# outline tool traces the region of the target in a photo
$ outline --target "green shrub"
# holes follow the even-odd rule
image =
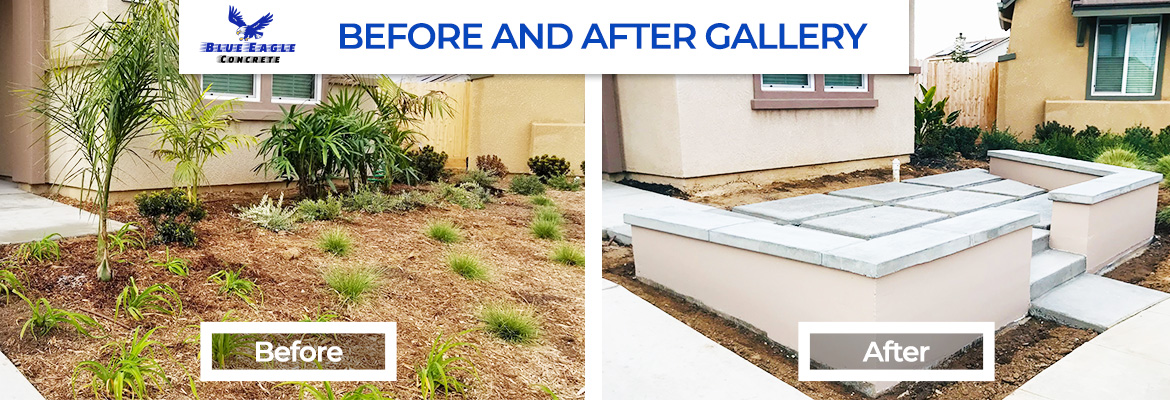
[[[447,263],[450,268],[458,274],[469,280],[483,280],[487,278],[488,274],[488,267],[474,255],[461,252],[452,252],[447,255]]]
[[[423,400],[434,400],[439,398],[439,392],[448,395],[452,393],[464,393],[469,387],[464,381],[478,377],[478,371],[475,364],[467,356],[454,355],[452,352],[465,347],[478,350],[474,344],[458,341],[463,335],[470,331],[463,331],[444,341],[441,332],[434,340],[423,363],[415,368],[418,379],[420,394]]]
[[[189,264],[187,260],[177,257],[172,257],[169,253],[169,248],[166,247],[164,259],[160,260],[148,260],[152,265],[163,268],[172,273],[179,276],[188,276],[189,272]]]
[[[506,166],[498,156],[494,155],[481,155],[476,158],[476,168],[481,171],[483,171],[492,176],[497,178],[501,178],[508,175],[509,172]]]
[[[180,243],[188,247],[194,247],[197,243],[197,236],[194,230],[195,224],[206,217],[206,211],[200,203],[192,201],[182,189],[171,189],[171,190],[143,193],[135,197],[135,201],[139,214],[146,218],[156,234],[152,240],[156,243]]]
[[[977,144],[981,130],[977,127],[953,126],[944,133],[943,145],[945,150],[951,154],[958,152],[965,158],[970,159],[979,159],[985,156],[985,151],[981,146]]]
[[[1080,139],[1080,138],[1089,139],[1094,139],[1102,136],[1102,132],[1097,126],[1087,125],[1084,129],[1076,133],[1076,137]]]
[[[305,199],[298,203],[297,210],[301,219],[305,221],[324,221],[333,220],[341,216],[342,210],[342,201],[332,196],[327,197],[319,200]]]
[[[1170,155],[1164,155],[1157,160],[1153,166],[1153,170],[1161,174],[1166,178],[1170,178]]]
[[[560,243],[553,248],[550,258],[552,261],[573,266],[584,266],[585,262],[585,256],[583,251],[574,245],[567,243]]]
[[[160,391],[169,381],[165,372],[157,360],[154,350],[160,345],[149,337],[159,328],[154,328],[139,336],[139,329],[135,327],[130,338],[124,341],[112,341],[101,348],[105,350],[113,350],[109,360],[105,364],[94,361],[82,361],[75,368],[73,376],[74,386],[79,375],[84,372],[90,373],[91,379],[81,388],[90,388],[95,398],[110,398],[121,399],[126,395],[133,399],[150,399],[149,386]]]
[[[541,206],[534,209],[534,220],[541,221],[550,221],[559,224],[564,222],[563,214],[554,206]]]
[[[275,387],[290,385],[297,387],[298,391],[297,399],[305,399],[307,394],[313,400],[395,400],[389,393],[383,392],[376,386],[372,384],[363,384],[348,392],[335,392],[329,381],[324,381],[322,388],[319,389],[313,385],[306,382],[284,382],[277,385]]]
[[[565,159],[555,156],[545,155],[533,157],[528,160],[527,164],[532,173],[538,177],[543,183],[552,177],[566,175],[570,174],[570,165]]]
[[[322,232],[319,236],[317,242],[319,248],[328,253],[341,257],[347,256],[351,251],[353,244],[353,239],[346,231],[341,228],[335,228]]]
[[[100,329],[101,325],[92,318],[86,315],[62,309],[54,308],[46,298],[40,298],[35,302],[21,294],[17,293],[26,303],[30,309],[30,316],[22,326],[19,336],[23,339],[26,332],[30,333],[35,339],[48,335],[62,323],[66,323],[74,327],[77,332],[88,337],[94,337],[89,331],[93,329]]]
[[[1151,157],[1156,157],[1154,146],[1154,142],[1153,131],[1148,127],[1139,124],[1124,130],[1123,141],[1127,146],[1131,150],[1142,156]]]
[[[577,177],[569,177],[566,175],[561,175],[559,176],[555,176],[548,179],[547,184],[551,189],[562,191],[577,191],[581,189],[583,184],[582,180]]]
[[[240,298],[250,305],[254,304],[251,295],[255,292],[259,291],[259,286],[252,281],[241,276],[242,268],[238,270],[222,270],[208,277],[209,281],[219,286],[217,290],[218,294],[223,295],[235,296]]]
[[[498,338],[510,343],[527,343],[536,339],[540,333],[540,323],[531,308],[499,303],[485,305],[481,310],[479,316],[485,325],[485,330]]]
[[[436,152],[433,146],[428,145],[421,148],[410,151],[409,156],[415,169],[418,173],[421,180],[426,181],[438,181],[444,178],[445,174],[444,170],[448,155],[444,152]]]
[[[460,230],[456,225],[449,221],[441,220],[428,222],[424,231],[427,237],[448,244],[457,242],[463,239]]]
[[[1170,154],[1170,125],[1161,129],[1157,135],[1153,139],[1152,147],[1153,157],[1158,159],[1162,156]]]
[[[342,205],[344,209],[352,211],[361,211],[373,214],[389,211],[393,208],[393,196],[366,188],[364,188],[351,192],[349,195],[342,197]]]
[[[457,183],[461,185],[470,183],[486,188],[493,187],[498,182],[498,178],[483,170],[469,170],[458,176]]]
[[[1055,121],[1049,121],[1042,124],[1036,124],[1033,139],[1042,142],[1044,142],[1056,136],[1072,136],[1075,132],[1075,127],[1062,125]]]
[[[537,195],[545,193],[546,188],[538,176],[527,175],[519,175],[512,177],[509,190],[516,194],[525,195]]]
[[[476,184],[470,183],[462,183],[457,186],[441,183],[437,185],[437,190],[440,197],[465,209],[483,209],[486,203],[491,202],[492,196],[487,189]]]
[[[24,290],[24,286],[20,279],[13,271],[6,269],[2,269],[0,272],[0,293],[3,293],[6,305],[8,303],[10,295],[19,295]]]
[[[560,222],[556,221],[544,220],[536,219],[531,223],[530,228],[534,236],[541,239],[554,240],[561,240],[564,236],[563,230]]]
[[[398,212],[404,212],[433,206],[437,202],[435,194],[429,192],[419,191],[407,191],[394,197],[391,203],[391,210]]]
[[[63,237],[57,233],[52,233],[38,240],[30,242],[24,243],[17,247],[14,253],[14,258],[22,263],[31,260],[39,262],[60,260],[60,244],[55,240]]]
[[[530,203],[537,206],[555,206],[555,203],[549,198],[543,195],[537,195],[530,198]]]
[[[1125,148],[1116,147],[1105,150],[1093,160],[1093,162],[1129,168],[1140,169],[1142,162],[1140,156],[1135,152]]]
[[[987,150],[1016,150],[1019,146],[1019,142],[1017,138],[1008,131],[1002,131],[994,128],[990,130],[982,133],[982,146]]]
[[[333,266],[325,270],[323,277],[327,285],[340,296],[343,302],[350,303],[357,303],[380,286],[381,269],[363,265],[348,265],[346,266]]]
[[[1170,230],[1170,207],[1166,207],[1161,209],[1156,213],[1156,217],[1155,219],[1157,228],[1163,231]]]
[[[921,99],[916,96],[914,100],[915,120],[915,134],[914,138],[915,152],[912,158],[913,163],[928,160],[949,158],[954,150],[947,150],[944,144],[944,136],[956,122],[959,115],[958,111],[947,113],[945,109],[950,97],[944,98],[936,102],[935,97],[937,91],[936,87],[926,88],[920,84]]]
[[[285,208],[283,205],[283,193],[276,203],[273,203],[266,193],[258,204],[243,208],[237,207],[240,212],[236,217],[251,222],[259,226],[274,231],[278,231],[291,230],[295,225],[297,218],[297,210],[294,208]]]
[[[1091,139],[1080,139],[1070,135],[1065,135],[1061,134],[1053,137],[1040,144],[1040,152],[1044,154],[1082,160],[1086,160],[1090,158],[1096,153],[1096,149],[1092,147]]]
[[[117,319],[121,310],[125,310],[126,314],[133,320],[141,320],[147,316],[153,314],[176,315],[181,314],[182,308],[182,303],[177,292],[167,284],[155,284],[143,289],[138,287],[132,276],[129,283],[116,298],[115,311],[115,319]]]

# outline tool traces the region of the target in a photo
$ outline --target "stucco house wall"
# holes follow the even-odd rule
[[[476,156],[491,154],[498,155],[512,173],[528,173],[527,160],[531,157],[546,154],[558,156],[567,159],[575,174],[580,174],[580,163],[585,160],[585,88],[584,75],[496,75],[471,81],[471,93],[468,111],[469,161],[473,168]]]
[[[1158,129],[1170,124],[1170,91],[1166,90],[1170,82],[1166,67],[1161,68],[1159,79],[1162,85],[1161,98],[1156,100],[1085,100],[1090,68],[1090,52],[1094,38],[1092,28],[1087,32],[1085,45],[1077,48],[1078,18],[1072,15],[1072,6],[1068,0],[1016,0],[1014,4],[1014,13],[1011,19],[1011,38],[1008,50],[1009,55],[1014,54],[1014,59],[999,62],[997,125],[1025,139],[1032,136],[1035,125],[1052,120],[1081,129],[1088,125],[1120,133],[1126,128],[1139,123]],[[1167,48],[1164,41],[1159,45],[1163,54]],[[1170,23],[1170,18],[1163,18],[1163,25]],[[1090,25],[1096,25],[1092,18],[1087,18]]]

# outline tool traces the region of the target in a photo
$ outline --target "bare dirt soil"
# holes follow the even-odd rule
[[[54,306],[94,315],[108,330],[109,338],[91,339],[62,328],[44,339],[19,338],[20,327],[31,311],[20,299],[0,304],[0,348],[49,400],[74,398],[70,380],[75,365],[84,360],[106,360],[108,356],[100,347],[112,339],[124,339],[136,324],[124,316],[114,321],[115,298],[132,276],[142,286],[166,282],[180,293],[184,305],[181,317],[149,316],[141,325],[159,328],[154,337],[166,350],[157,355],[172,384],[153,397],[172,399],[192,398],[187,384],[188,373],[198,381],[198,341],[192,341],[200,321],[220,321],[230,310],[232,318],[242,321],[294,321],[329,310],[339,315],[338,321],[397,321],[397,382],[376,383],[399,399],[419,398],[414,367],[423,361],[432,340],[441,332],[445,338],[482,325],[476,315],[481,304],[503,301],[532,306],[542,323],[540,338],[533,344],[514,345],[506,343],[479,329],[462,337],[479,348],[461,353],[476,363],[479,373],[467,395],[452,398],[483,399],[548,399],[537,386],[543,384],[565,399],[575,398],[584,384],[584,269],[555,263],[548,259],[554,242],[533,238],[528,227],[533,211],[527,197],[509,194],[477,211],[446,204],[406,213],[346,213],[346,220],[303,223],[291,232],[273,233],[235,218],[236,206],[253,204],[261,197],[257,194],[210,193],[203,198],[209,216],[196,227],[200,242],[196,248],[170,247],[171,254],[191,261],[190,277],[179,277],[147,262],[164,256],[164,246],[154,244],[145,250],[131,249],[117,257],[112,283],[95,280],[95,241],[92,237],[61,240],[62,259],[50,262],[31,262],[18,266],[31,298],[47,297]],[[322,268],[343,262],[382,267],[382,288],[371,298],[356,305],[346,305],[323,283]],[[291,399],[297,397],[290,387],[273,388],[278,382],[196,382],[200,399]],[[220,296],[207,277],[221,270],[239,268],[262,289],[262,302],[254,308],[237,298]],[[585,192],[548,192],[565,215],[566,240],[581,247],[584,235]],[[447,253],[455,249],[474,253],[490,266],[490,280],[468,281],[451,271],[444,261]],[[340,226],[356,239],[353,255],[342,258],[328,255],[315,246],[318,233]],[[450,219],[463,229],[464,241],[446,246],[425,237],[421,231],[427,220]],[[142,221],[131,202],[114,205],[110,217],[120,221]],[[0,256],[10,255],[16,246],[0,247]],[[338,383],[335,388],[350,389],[357,383]],[[77,391],[84,399],[92,394]]]

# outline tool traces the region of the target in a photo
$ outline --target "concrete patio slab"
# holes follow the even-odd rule
[[[1032,302],[1030,314],[1070,326],[1102,332],[1120,323],[1130,317],[1170,297],[1170,294],[1095,275],[1081,275],[1049,291]]]
[[[909,183],[947,188],[952,189],[975,185],[988,182],[1000,180],[1000,177],[993,175],[982,169],[968,169],[965,170],[933,175],[905,180],[904,182]]]
[[[604,312],[603,334],[606,341],[603,350],[602,371],[602,397],[608,400],[673,399],[715,400],[732,399],[746,399],[805,400],[809,397],[682,323],[620,286],[607,284],[602,293]],[[648,364],[676,366],[679,368],[650,368]]]
[[[10,182],[0,182],[0,187],[5,190],[0,196],[0,232],[0,244],[19,243],[37,240],[54,233],[61,234],[64,238],[97,234],[98,216],[74,207],[53,201],[46,198],[21,191],[11,192],[16,186]],[[110,220],[110,230],[119,229],[123,224]]]
[[[1053,201],[1046,196],[1036,196],[1026,199],[1009,203],[998,208],[1023,210],[1037,212],[1040,216],[1040,220],[1034,227],[1047,230],[1051,225],[1052,217]]]
[[[911,228],[947,218],[947,214],[899,207],[884,206],[850,212],[833,216],[808,220],[802,223],[801,227],[816,229],[837,234],[849,236],[866,240],[906,230]]]
[[[608,181],[602,181],[603,208],[602,206],[603,232],[606,237],[613,238],[616,242],[627,245],[631,244],[631,227],[625,223],[623,218],[626,213],[647,209],[672,208],[698,210],[711,210],[715,208],[631,187]]]
[[[1017,200],[1012,197],[992,194],[963,191],[951,191],[914,199],[897,202],[896,205],[900,206],[944,213],[952,215],[960,215],[987,208],[1005,204]]]
[[[810,229],[788,225],[780,225],[768,222],[755,222],[734,225],[710,231],[711,242],[743,249],[816,264],[821,263],[824,252],[863,241],[858,239]]]
[[[703,210],[665,208],[663,209],[651,209],[634,211],[626,214],[624,220],[628,224],[670,233],[701,240],[709,240],[708,231],[728,226],[753,222],[758,223],[758,219],[745,215],[713,213]]]
[[[874,203],[865,201],[821,194],[808,195],[733,207],[733,211],[787,224],[795,224],[810,219],[835,215],[866,208],[875,207]]]
[[[1021,199],[1037,195],[1046,192],[1043,188],[1038,187],[1012,180],[1001,180],[988,183],[962,188],[961,190],[1003,195],[1015,197]]]
[[[885,183],[835,191],[827,194],[837,196],[872,201],[884,204],[942,192],[946,190],[945,188],[935,187],[898,182]]]
[[[1086,272],[1086,258],[1082,255],[1049,249],[1033,255],[1030,266],[1030,291],[1031,299],[1036,299],[1060,285],[1077,276]]]

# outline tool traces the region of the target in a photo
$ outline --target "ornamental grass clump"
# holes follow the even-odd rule
[[[335,265],[325,270],[323,277],[326,283],[341,299],[345,303],[355,303],[359,302],[376,290],[380,285],[381,270],[377,268],[363,265]]]
[[[513,344],[530,343],[540,335],[540,323],[532,310],[526,307],[500,303],[492,303],[484,306],[481,310],[479,316],[481,320],[485,325],[485,330],[500,339]]]
[[[1105,150],[1092,161],[1099,163],[1135,169],[1141,169],[1142,161],[1139,155],[1135,152],[1125,148],[1120,147],[1116,147]]]
[[[461,252],[453,252],[447,255],[447,263],[453,271],[467,279],[472,280],[485,280],[488,276],[488,268],[479,258],[472,254]]]
[[[427,223],[424,232],[427,237],[447,244],[459,242],[462,238],[460,229],[452,222],[444,220],[435,220]]]
[[[342,228],[334,228],[321,233],[317,242],[319,248],[326,252],[339,257],[350,255],[354,242],[353,238]]]
[[[563,239],[564,235],[563,229],[559,221],[535,219],[530,226],[531,231],[536,238],[550,240],[559,240]]]
[[[583,266],[585,263],[585,256],[583,251],[579,248],[569,243],[560,243],[555,246],[552,251],[550,257],[552,261],[571,266]]]

